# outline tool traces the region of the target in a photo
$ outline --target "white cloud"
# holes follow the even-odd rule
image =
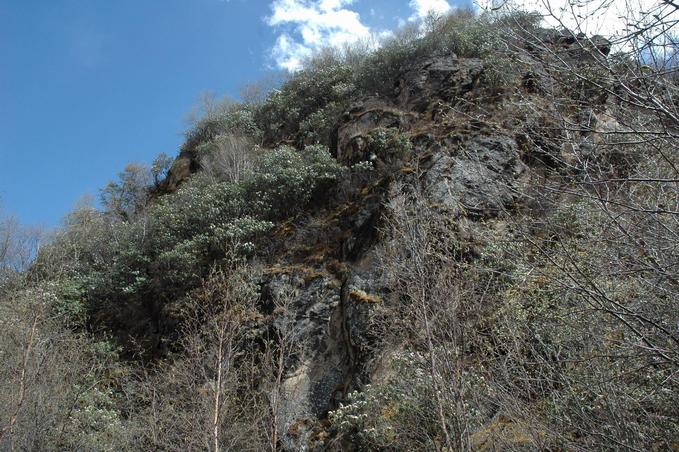
[[[656,11],[660,2],[655,0],[517,0],[476,0],[481,9],[499,8],[501,10],[512,8],[519,8],[540,13],[544,16],[544,22],[548,25],[557,27],[562,26],[591,35],[598,34],[610,37],[617,37],[625,35],[629,32],[629,24],[644,20],[644,16],[652,20],[653,11]]]
[[[281,34],[278,38],[272,52],[272,54],[278,66],[291,72],[295,71],[301,67],[304,60],[312,54],[312,49],[309,48],[297,42],[287,34]]]
[[[451,11],[452,9],[451,5],[445,0],[412,0],[408,3],[413,11],[413,15],[410,18],[411,21],[425,18],[430,14],[442,15]]]
[[[372,33],[369,27],[362,23],[358,13],[347,8],[355,0],[274,0],[271,5],[272,13],[267,22],[270,26],[279,28],[281,32],[272,51],[272,55],[278,67],[293,71],[298,70],[301,66],[303,61],[319,49],[330,46],[337,47],[371,37]]]

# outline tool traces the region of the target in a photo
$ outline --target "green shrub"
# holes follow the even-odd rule
[[[53,300],[50,307],[52,314],[57,317],[64,326],[75,328],[83,327],[86,317],[86,312],[85,297],[86,289],[81,282],[74,280],[67,280],[56,284],[54,291],[56,295]]]
[[[371,131],[368,137],[368,154],[371,160],[378,160],[385,164],[385,171],[389,172],[402,167],[405,160],[409,158],[412,153],[413,146],[408,136],[397,129],[380,127]]]
[[[264,155],[256,171],[244,183],[249,209],[252,215],[259,216],[270,219],[279,219],[292,215],[307,206],[312,199],[322,196],[327,188],[335,181],[342,167],[332,157],[325,146],[308,146],[301,152],[289,147],[282,147]]]
[[[256,117],[257,122],[264,131],[265,143],[276,143],[288,138],[295,137],[301,131],[310,142],[329,144],[331,129],[335,124],[340,115],[348,106],[349,101],[356,91],[352,78],[352,67],[336,61],[329,64],[302,71],[269,96],[264,104],[257,110]]]
[[[385,41],[380,48],[369,54],[357,65],[355,83],[365,95],[377,94],[388,96],[393,95],[393,87],[402,73],[417,66],[419,61],[426,58],[446,56],[453,54],[465,58],[482,58],[495,52],[500,46],[500,34],[496,27],[496,23],[488,19],[475,17],[472,11],[461,10],[448,16],[433,18],[424,24],[424,29],[411,25],[399,30],[396,34]]]
[[[397,355],[392,363],[391,375],[386,381],[372,385],[367,385],[360,391],[349,394],[347,401],[329,415],[332,427],[360,450],[409,450],[436,450],[438,444],[443,444],[443,436],[434,395],[435,387],[432,382],[427,364],[427,357],[422,353],[410,351]],[[454,413],[463,417],[469,413]],[[451,411],[457,408],[451,402]],[[454,420],[452,412],[447,414]]]
[[[164,252],[183,242],[190,242],[202,251],[217,243],[241,243],[252,242],[256,235],[272,227],[268,221],[292,215],[306,207],[313,198],[321,195],[335,180],[341,168],[324,146],[308,146],[302,152],[290,147],[282,147],[264,154],[253,171],[245,174],[242,180],[234,183],[215,182],[197,175],[180,188],[177,193],[163,197],[149,210],[152,221],[152,248]]]
[[[208,111],[203,117],[196,121],[192,128],[186,133],[186,141],[183,147],[186,150],[194,150],[201,144],[210,142],[216,137],[220,135],[231,135],[248,137],[255,142],[260,142],[262,138],[262,132],[257,124],[252,106],[236,103],[228,103],[218,108]]]
[[[399,75],[405,70],[410,63],[421,55],[417,40],[418,34],[416,28],[408,27],[398,32],[383,42],[381,47],[373,52],[368,54],[364,60],[359,63],[355,69],[355,83],[363,95],[373,95],[377,94],[388,96],[393,94],[394,83],[398,80]]]

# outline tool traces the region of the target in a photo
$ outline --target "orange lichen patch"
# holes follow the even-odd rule
[[[260,311],[254,310],[248,310],[240,314],[238,318],[239,323],[254,322],[259,322],[264,320],[264,315]]]
[[[294,234],[295,230],[295,226],[289,221],[288,221],[284,223],[275,231],[275,235],[282,238],[284,237],[288,237]]]
[[[316,245],[308,251],[308,255],[305,257],[305,261],[307,262],[320,264],[326,261],[328,257],[333,251],[332,247],[325,243],[321,243]]]
[[[348,267],[346,263],[338,261],[337,259],[333,259],[327,263],[326,268],[330,273],[336,276],[341,279],[348,271]]]
[[[310,439],[311,442],[314,443],[324,442],[328,439],[330,435],[327,431],[323,430],[321,430],[313,435]]]
[[[321,220],[322,224],[328,225],[346,215],[353,215],[359,210],[359,206],[355,203],[343,203],[329,215],[325,217]]]
[[[505,416],[500,416],[482,429],[470,435],[472,449],[481,451],[500,450],[507,448],[508,446],[521,447],[531,446],[532,442],[531,438],[526,430],[519,424],[513,420]]]
[[[394,418],[398,412],[398,408],[397,408],[395,403],[391,403],[384,407],[382,411],[382,415],[385,419],[389,420]]]
[[[281,265],[277,264],[264,270],[265,274],[273,275],[286,274],[299,274],[304,280],[306,284],[318,278],[331,276],[330,273],[324,270],[320,270],[306,266],[297,264],[295,265]]]
[[[314,425],[312,433],[309,438],[308,444],[311,450],[319,450],[326,445],[326,441],[332,437],[329,431],[330,425],[329,421],[326,419],[324,419]],[[322,450],[326,450],[324,447]]]
[[[312,237],[306,241],[293,239],[288,242],[282,253],[282,258],[277,259],[289,262],[304,262],[312,266],[325,263],[332,257],[336,255],[341,240],[338,227],[333,229],[325,231],[321,229],[311,232],[308,230],[300,232],[301,237],[305,235],[305,232],[309,233]]]
[[[375,295],[371,295],[362,290],[352,290],[350,293],[350,297],[355,300],[368,303],[378,303],[382,301],[381,297]]]
[[[384,178],[380,178],[365,187],[361,190],[361,194],[365,196],[366,195],[368,195],[377,188],[384,184],[385,179]]]
[[[301,419],[293,423],[289,428],[287,434],[292,437],[297,437],[301,434],[302,430],[305,430],[309,428],[310,421],[307,419]]]

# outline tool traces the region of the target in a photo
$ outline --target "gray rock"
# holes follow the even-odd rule
[[[342,309],[340,305],[340,284],[331,276],[319,276],[308,282],[303,274],[296,270],[288,274],[273,275],[265,284],[264,294],[273,299],[278,299],[278,307],[274,308],[272,326],[281,335],[288,335],[291,339],[291,359],[286,362],[286,372],[284,377],[278,429],[285,435],[282,440],[287,450],[305,450],[309,432],[301,427],[306,421],[324,417],[328,411],[336,407],[335,394],[338,389],[342,390],[350,363],[344,343]],[[287,299],[287,309],[280,309],[280,303]],[[292,434],[292,429],[298,433]]]
[[[486,217],[495,216],[515,202],[519,196],[514,183],[526,168],[519,158],[516,144],[513,139],[503,136],[477,136],[464,144],[461,150],[454,155],[444,151],[434,155],[433,164],[424,177],[425,192],[432,203],[452,210],[455,215],[465,215]]]
[[[368,98],[353,105],[344,115],[344,121],[338,129],[337,156],[338,161],[346,165],[352,164],[370,159],[367,153],[368,136],[370,132],[378,128],[397,128],[401,130],[407,130],[414,119],[413,115],[399,109],[390,102],[380,98]]]
[[[482,60],[474,59],[459,59],[454,55],[444,56],[427,60],[413,70],[406,72],[398,84],[398,90],[397,103],[401,109],[419,112],[424,112],[436,106],[438,101],[450,102],[470,91],[478,84],[483,68]]]

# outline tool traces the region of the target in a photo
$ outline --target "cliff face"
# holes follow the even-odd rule
[[[596,316],[610,295],[592,295],[587,267],[606,272],[604,261],[587,250],[611,231],[593,218],[602,218],[582,199],[601,199],[600,187],[577,191],[592,180],[625,177],[640,160],[615,144],[616,133],[631,133],[633,126],[620,124],[620,103],[627,99],[603,68],[611,48],[605,39],[536,29],[532,35],[514,39],[481,56],[460,57],[451,51],[424,52],[406,60],[369,95],[346,85],[346,70],[314,69],[322,76],[299,75],[251,116],[264,133],[256,136],[265,147],[292,145],[299,151],[323,141],[346,171],[323,197],[312,196],[306,208],[275,223],[264,252],[257,255],[262,272],[256,322],[251,335],[277,349],[271,404],[273,441],[284,450],[451,448],[530,448],[542,444],[571,444],[558,435],[591,435],[554,423],[575,392],[588,390],[580,366],[564,364],[564,359],[584,360],[622,333],[609,322],[593,337],[583,311]],[[200,142],[219,141],[209,127],[187,141],[159,191],[172,193],[202,167]],[[171,299],[156,312],[159,336],[171,337],[177,324]],[[539,414],[525,418],[521,410]]]
[[[448,219],[470,246],[463,258],[472,265],[477,257],[473,247],[492,231],[510,225],[515,211],[527,202],[527,194],[536,180],[563,171],[573,149],[554,148],[554,143],[565,133],[562,113],[544,95],[555,82],[540,61],[540,55],[526,51],[523,56],[532,59],[519,79],[523,80],[523,106],[516,96],[505,96],[489,88],[483,78],[486,68],[482,60],[451,55],[420,60],[393,81],[393,94],[358,99],[343,113],[336,127],[336,159],[347,166],[370,161],[372,176],[353,187],[350,195],[337,202],[333,200],[314,211],[282,226],[262,283],[264,304],[274,305],[272,299],[285,299],[285,308],[272,311],[271,322],[279,337],[292,337],[289,347],[295,349],[284,373],[281,414],[277,421],[285,449],[300,450],[313,445],[320,450],[328,446],[322,429],[328,413],[346,402],[350,393],[389,376],[390,356],[373,325],[374,309],[398,296],[387,284],[383,258],[380,254],[381,240],[390,233],[386,207],[393,201],[394,185],[405,185],[423,194],[424,205]],[[607,114],[599,99],[565,115],[576,122],[585,114],[589,122]],[[597,136],[585,131],[570,141],[572,147],[585,146]],[[559,34],[552,41],[555,46],[575,45]],[[401,149],[398,141],[410,143]]]

